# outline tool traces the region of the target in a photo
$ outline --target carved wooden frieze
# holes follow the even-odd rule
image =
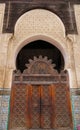
[[[45,84],[57,83],[61,82],[64,83],[68,82],[68,76],[67,72],[63,71],[59,74],[57,70],[53,67],[55,67],[55,64],[52,64],[52,60],[51,59],[47,60],[49,59],[45,56],[45,57],[40,56],[38,57],[33,56],[35,57],[33,59],[29,59],[29,64],[26,64],[26,68],[23,72],[22,74],[19,70],[15,71],[14,70],[13,78],[13,82],[16,83],[21,83],[36,84],[43,84],[47,83]]]
[[[54,69],[55,65],[56,64],[52,64],[52,60],[50,60],[52,59],[48,60],[47,56],[43,57],[40,55],[38,58],[34,56],[34,57],[33,61],[32,59],[29,59],[29,64],[26,64],[27,69],[28,67],[27,72],[30,74],[52,74],[53,72],[57,73],[58,72]],[[22,73],[25,73],[26,69],[25,71]]]

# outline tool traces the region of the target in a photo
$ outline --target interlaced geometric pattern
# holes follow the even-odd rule
[[[10,117],[10,129],[13,128],[21,128],[19,127],[24,128],[27,126],[27,120],[25,119],[29,118],[27,116],[27,89],[26,85],[22,84],[24,85],[19,84],[21,85],[17,84],[19,85],[12,86],[14,87],[12,94],[12,95],[11,99],[12,97],[11,106],[12,104],[11,108],[12,114],[11,112],[12,115]]]
[[[68,75],[66,72],[62,71],[61,74],[57,74],[59,73],[54,69],[54,63],[53,65],[51,60],[47,60],[49,59],[46,57],[39,56],[39,58],[35,57],[34,58],[33,60],[29,59],[29,64],[26,64],[27,69],[21,74],[20,71],[14,72],[13,75],[12,94],[11,92],[10,110],[9,127],[9,130],[29,130],[27,129],[34,130],[43,130],[41,129],[50,130],[54,129],[59,130],[71,130],[72,121],[71,118],[71,113],[69,91],[68,79]]]
[[[51,118],[52,114],[51,116],[52,108],[51,100],[52,102],[50,90],[51,89],[50,86],[44,85],[44,86],[40,88],[42,89],[41,93],[42,91],[41,96],[41,115],[43,120],[42,121],[42,128],[51,128]]]
[[[34,85],[36,86],[32,86],[32,90],[31,105],[31,109],[32,107],[31,112],[31,128],[51,128],[51,104],[50,91],[48,86],[40,86]]]
[[[68,93],[67,89],[69,89],[64,85],[66,84],[61,84],[59,87],[59,85],[55,87],[55,127],[66,127],[70,126],[71,121],[70,118],[69,108],[68,103],[68,98],[67,91]]]
[[[30,105],[31,108],[31,114],[30,112],[31,118],[31,128],[40,128],[40,87],[38,86],[31,86],[31,91],[32,89],[31,94],[32,92],[31,97],[31,102],[30,100],[31,104],[30,102],[31,106]]]
[[[70,126],[71,122],[70,114],[69,109],[67,96],[67,90],[68,88],[64,85],[66,84],[56,85],[30,85],[18,84],[14,86],[13,85],[13,90],[11,96],[11,107],[10,111],[11,113],[10,117],[9,130],[18,129],[18,128],[22,130],[27,129],[51,129],[58,128],[62,129],[63,128],[67,128]]]
[[[13,80],[12,89],[10,105],[10,111],[9,126],[9,130],[28,130],[26,129],[35,130],[42,130],[40,129],[50,130],[54,129],[59,130],[70,130],[72,125],[71,114],[70,100],[69,91],[68,79],[68,75],[66,72],[62,71],[61,74],[57,74],[59,73],[54,69],[54,64],[51,64],[51,60],[47,60],[49,59],[46,57],[39,56],[39,58],[36,57],[35,56],[33,60],[29,59],[30,64],[26,64],[26,65],[28,68],[21,74],[19,71],[15,72],[14,71]]]

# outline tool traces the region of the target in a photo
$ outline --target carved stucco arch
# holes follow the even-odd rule
[[[73,52],[72,45],[68,37],[66,37],[65,33],[65,29],[64,25],[59,17],[53,13],[47,10],[40,9],[36,9],[27,12],[19,18],[15,25],[14,34],[9,41],[10,46],[9,47],[8,54],[7,65],[10,69],[11,68],[9,76],[8,74],[6,74],[7,76],[5,86],[7,86],[11,87],[12,80],[12,78],[11,80],[13,70],[17,69],[16,68],[16,61],[17,55],[22,48],[26,45],[33,41],[39,40],[43,40],[48,42],[57,47],[61,52],[64,58],[65,64],[65,65],[64,69],[68,70],[70,79],[70,86],[73,87],[77,86],[76,83],[76,76],[74,71],[72,70],[75,70],[74,63],[70,60],[74,60],[73,56]],[[48,27],[46,23],[45,23],[46,30],[43,30],[42,27],[44,24],[42,24],[41,22],[42,21],[44,23],[43,18],[44,15],[47,16],[47,21],[48,25]],[[36,23],[38,18],[38,23],[37,25],[36,24],[34,20],[34,17],[30,17],[33,16],[34,16],[34,11],[36,15]],[[41,18],[37,16],[41,13],[42,20],[39,22],[39,18]],[[11,81],[11,82],[7,83],[8,80]],[[37,26],[37,27],[37,29],[35,29],[35,26]],[[52,22],[52,18],[53,20],[54,22]],[[29,29],[30,26],[30,31]],[[28,22],[27,20],[28,18]],[[56,21],[57,19],[57,23]],[[55,25],[53,24],[55,23]],[[56,28],[53,28],[54,27]]]
[[[40,14],[44,16],[45,15],[49,17],[51,18],[51,16],[54,18],[54,24],[60,25],[63,31],[62,31],[65,37],[65,34],[66,30],[65,25],[63,21],[59,16],[59,15],[54,12],[51,10],[47,8],[43,8],[45,7],[41,8],[37,8],[31,9],[26,12],[20,16],[19,17],[15,23],[14,30],[15,34],[17,32],[17,28],[19,25],[21,21],[21,19],[25,19],[23,18],[27,19],[25,18],[31,16],[32,13],[32,16],[34,12],[34,18],[35,16],[35,14],[39,14],[36,16],[40,15]],[[37,11],[39,13],[36,13]],[[47,12],[47,15],[46,14]],[[38,19],[37,17],[36,18]],[[39,19],[39,20],[40,20],[41,19]],[[56,21],[56,22],[55,23],[55,21]],[[60,29],[60,28],[59,27],[59,29]],[[50,15],[50,16],[49,16],[49,15]]]
[[[16,63],[17,56],[21,49],[26,45],[34,41],[38,40],[42,40],[48,42],[53,45],[60,50],[61,54],[63,55],[64,61],[64,69],[67,69],[68,63],[68,51],[67,51],[65,46],[63,46],[58,42],[51,37],[43,35],[35,35],[37,36],[32,36],[26,39],[26,40],[22,42],[15,48],[14,59],[13,63],[14,63],[14,69],[16,69]],[[15,61],[15,62],[14,62],[14,61]]]
[[[52,36],[58,40],[60,40],[58,39],[64,40],[65,36],[65,27],[63,23],[59,17],[55,14],[50,11],[43,9],[33,9],[35,10],[31,10],[23,14],[17,21],[15,25],[14,31],[14,35],[18,41],[23,40],[28,38],[26,37],[30,37],[29,36],[34,34],[35,35],[39,34],[40,35],[48,35]]]
[[[14,31],[14,35],[12,41],[11,41],[13,45],[12,45],[14,49],[11,51],[13,51],[11,55],[12,55],[11,58],[12,60],[13,58],[12,65],[14,69],[16,67],[14,61],[16,62],[16,59],[17,55],[22,48],[29,43],[33,41],[39,40],[43,40],[48,42],[55,46],[56,47],[60,50],[64,58],[65,64],[65,69],[68,63],[68,52],[66,39],[65,34],[65,28],[63,23],[59,17],[55,14],[50,11],[43,9],[34,9],[32,10],[31,10],[22,15],[17,21],[15,25]]]
[[[31,33],[34,29],[34,33],[38,31],[42,33],[44,32],[47,33],[47,29],[49,33],[51,33],[55,32],[54,30],[56,29],[56,34],[59,34],[57,35],[61,34],[63,38],[64,36],[65,38],[65,27],[62,21],[56,14],[51,12],[51,11],[44,9],[35,9],[31,10],[23,14],[17,21],[15,25],[14,31],[14,35],[18,34],[18,37],[20,34],[20,36],[24,33],[25,36],[25,32],[29,31],[29,30],[31,31],[27,33]],[[41,30],[36,30],[39,29]]]

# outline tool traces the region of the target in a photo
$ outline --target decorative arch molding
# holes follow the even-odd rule
[[[48,42],[57,47],[61,52],[64,58],[65,63],[65,67],[64,68],[68,70],[70,79],[70,87],[74,87],[75,89],[76,83],[76,75],[73,69],[75,70],[75,68],[74,64],[71,60],[71,58],[74,62],[73,54],[73,50],[72,48],[71,41],[65,35],[65,29],[64,25],[58,16],[51,12],[47,10],[40,9],[36,9],[28,12],[21,16],[16,23],[15,28],[14,35],[10,38],[9,43],[8,53],[7,62],[7,68],[9,68],[9,72],[6,71],[6,74],[5,87],[9,86],[9,88],[11,88],[12,78],[12,73],[16,68],[16,59],[17,55],[22,48],[23,47],[33,41],[38,40],[43,40]],[[36,16],[35,18],[38,18],[38,24],[36,30],[35,28],[35,24],[37,21],[37,19],[35,23],[34,18],[33,16],[32,19],[26,20],[29,18],[30,18],[32,14],[34,17],[34,13],[32,12],[35,12]],[[40,22],[39,20],[39,17],[37,17],[40,12],[44,14],[43,15],[47,17],[46,21],[44,22],[43,16]],[[43,30],[42,26],[43,26],[47,29]],[[56,22],[52,22],[52,20],[54,21]],[[43,25],[41,22],[43,21]],[[57,23],[56,21],[57,19]],[[29,27],[28,25],[29,23]],[[32,21],[29,21],[30,20]]]
[[[15,70],[16,68],[16,59],[19,52],[23,47],[31,42],[38,40],[43,40],[50,43],[59,49],[62,54],[64,58],[64,65],[65,63],[64,69],[69,70],[67,69],[71,67],[70,53],[69,50],[69,41],[68,41],[66,36],[65,35],[65,29],[63,24],[61,20],[56,15],[49,11],[40,9],[34,9],[36,10],[32,10],[28,12],[21,16],[16,23],[15,27],[15,31],[13,36],[10,40],[9,42],[10,44],[8,52],[8,55],[7,66],[12,69],[11,72],[12,75],[12,70]],[[47,16],[46,22],[43,22],[43,24],[40,24],[40,23],[45,20],[44,19],[40,21],[39,20],[39,16],[38,19],[38,24],[36,30],[35,28],[36,24],[35,26],[35,21],[33,21],[33,17],[32,20],[31,19],[29,19],[32,14],[34,17],[34,13],[33,13],[34,11],[36,15],[36,19],[38,15],[41,12],[45,15]],[[55,20],[55,26],[53,26],[54,22],[52,22],[52,19]],[[43,25],[46,29],[45,31],[42,27]],[[27,23],[27,21],[29,23],[29,27]],[[70,77],[72,77],[73,74],[72,73]],[[59,22],[56,22],[56,18],[57,20]],[[28,16],[30,16],[30,17],[26,17]],[[37,10],[37,14],[36,12]],[[26,14],[28,13],[28,15]],[[25,16],[26,18],[25,20]],[[37,20],[36,21],[37,23]]]
[[[11,48],[15,48],[12,51],[11,57],[12,63],[13,68],[15,69],[16,66],[15,65],[17,55],[22,48],[23,47],[29,43],[36,40],[43,40],[48,42],[57,47],[61,52],[64,58],[65,64],[66,66],[68,63],[68,59],[67,44],[65,34],[65,28],[63,23],[59,17],[55,14],[50,11],[43,9],[35,9],[31,10],[22,15],[17,21],[15,25],[14,31],[14,35],[10,42],[11,42],[11,43],[13,47]]]
[[[64,46],[62,46],[62,43],[60,43],[55,40],[51,37],[43,35],[35,35],[37,36],[33,36],[28,38],[24,41],[18,44],[18,46],[15,46],[15,50],[14,48],[15,51],[13,56],[14,58],[13,59],[14,69],[16,69],[16,59],[19,52],[24,46],[34,41],[38,40],[42,40],[48,42],[58,48],[63,56],[64,60],[64,62],[65,68],[64,66],[65,70],[68,65],[68,52],[64,43]]]

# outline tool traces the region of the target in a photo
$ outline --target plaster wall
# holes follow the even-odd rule
[[[75,16],[77,25],[78,35],[75,35],[74,38],[74,42],[73,46],[74,50],[74,56],[75,60],[74,58],[75,62],[75,67],[77,78],[78,87],[80,88],[80,5],[75,5],[74,8],[75,12]]]
[[[0,87],[9,88],[11,88],[12,78],[12,72],[15,68],[16,69],[15,63],[16,61],[16,57],[21,48],[25,45],[32,41],[39,40],[44,40],[49,42],[54,45],[62,52],[65,62],[65,69],[67,69],[69,71],[70,85],[71,88],[76,88],[77,86],[78,88],[76,80],[77,82],[78,73],[76,73],[75,68],[75,62],[74,58],[78,58],[76,57],[76,53],[74,53],[74,43],[73,36],[68,35],[67,37],[65,33],[65,28],[63,23],[59,17],[53,13],[47,10],[41,9],[34,9],[24,14],[20,17],[16,23],[14,30],[14,34],[5,34],[1,33],[0,38],[0,47],[1,45],[0,52]],[[1,7],[5,7],[5,6],[1,4]],[[3,16],[4,18],[4,14],[2,12]],[[0,17],[1,20],[3,18],[1,17]]]

